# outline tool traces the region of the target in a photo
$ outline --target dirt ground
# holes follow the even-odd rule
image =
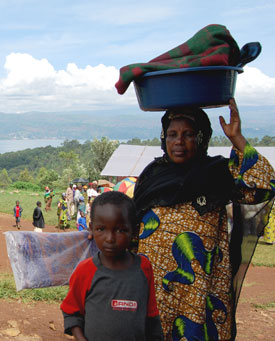
[[[275,307],[268,308],[268,303],[275,303],[275,268],[254,267],[252,263],[249,268],[240,297],[237,313],[237,328],[238,330],[237,341],[256,340],[261,340],[268,341],[275,340]],[[33,341],[58,341],[74,339],[63,334],[63,318],[58,304],[37,303],[29,304],[25,304],[19,301],[7,301],[0,298],[0,340]],[[10,215],[0,213],[0,248],[1,252],[0,263],[0,273],[12,272],[7,254],[5,240],[3,232],[13,230],[14,218]],[[22,230],[34,230],[29,221],[22,220]],[[47,226],[45,232],[56,232],[56,228]]]

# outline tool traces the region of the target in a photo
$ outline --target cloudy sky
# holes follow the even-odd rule
[[[119,68],[125,65],[136,62],[145,62],[186,41],[200,29],[209,24],[223,24],[228,28],[240,47],[251,41],[259,41],[262,45],[262,53],[257,59],[246,66],[243,74],[238,76],[236,96],[239,105],[260,106],[264,104],[275,105],[275,70],[274,66],[275,8],[275,0],[251,0],[211,1],[195,0],[191,1],[179,0],[148,0],[130,1],[118,0],[114,1],[70,0],[0,0],[0,112],[10,113],[34,111],[95,110],[128,107],[134,110],[138,107],[132,85],[123,96],[117,94],[114,84],[118,80]]]

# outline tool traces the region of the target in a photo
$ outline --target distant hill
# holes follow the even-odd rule
[[[106,110],[79,112],[30,112],[22,114],[10,114],[0,113],[0,139],[26,138],[35,139],[48,139],[52,138],[65,139],[76,139],[81,140],[99,138],[103,136],[107,136],[111,139],[129,139],[136,137],[143,139],[151,139],[155,137],[159,137],[161,128],[160,119],[164,112],[144,112],[135,107],[130,109],[114,110]],[[250,137],[256,137],[260,138],[266,135],[274,136],[275,130],[275,108],[270,106],[256,107],[244,106],[239,108],[241,114],[243,131],[245,136]],[[214,135],[220,135],[222,134],[218,119],[219,114],[228,115],[228,108],[223,107],[218,109],[211,109],[207,110],[212,123]]]

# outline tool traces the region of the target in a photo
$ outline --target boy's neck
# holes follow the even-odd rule
[[[134,258],[132,254],[128,251],[126,251],[122,254],[116,257],[105,257],[101,251],[99,253],[99,257],[102,264],[104,266],[107,268],[114,270],[124,270],[128,268],[133,264],[134,260]]]

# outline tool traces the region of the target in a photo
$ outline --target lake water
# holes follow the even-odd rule
[[[32,149],[38,147],[45,147],[49,145],[53,146],[54,147],[60,146],[64,141],[63,140],[53,139],[38,139],[40,140],[32,139],[29,140],[27,139],[23,140],[0,140],[0,154],[8,152],[13,152],[30,148]]]
[[[39,147],[45,147],[51,145],[49,146],[56,147],[61,146],[61,145],[64,141],[65,140],[53,139],[25,139],[21,140],[0,140],[0,154],[2,154],[8,152],[13,152],[30,148],[31,149]],[[87,140],[78,140],[79,143],[83,143]],[[118,140],[121,142],[125,142],[128,140]]]

